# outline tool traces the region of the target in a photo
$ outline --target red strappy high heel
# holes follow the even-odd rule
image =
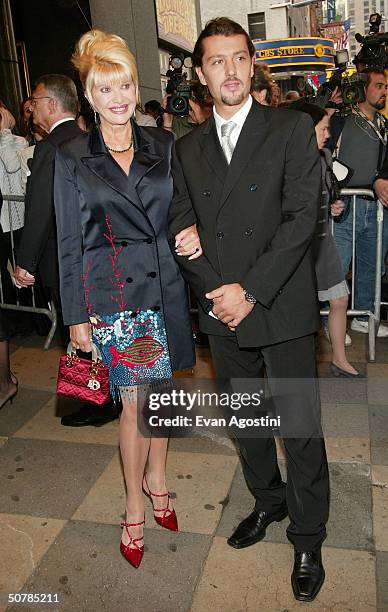
[[[136,543],[143,539],[143,537],[139,538],[133,538],[129,532],[128,527],[140,526],[145,524],[145,519],[141,522],[137,523],[129,523],[125,521],[121,521],[121,527],[126,529],[129,540],[128,544],[126,546],[122,541],[120,544],[120,552],[131,565],[135,568],[139,567],[143,557],[144,553],[144,545],[140,546]],[[131,545],[134,545],[134,548],[131,548]]]
[[[163,493],[154,493],[150,490],[145,473],[143,481],[143,490],[146,495],[150,498],[153,508],[155,521],[161,526],[167,529],[174,531],[178,531],[178,526],[177,517],[174,509],[169,508],[169,502],[171,494],[167,491]],[[167,497],[167,507],[158,509],[154,507],[152,496],[159,497]],[[163,516],[157,516],[154,512],[163,512]]]

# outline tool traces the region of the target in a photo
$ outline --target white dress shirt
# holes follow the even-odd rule
[[[221,145],[222,147],[221,130],[221,126],[226,123],[232,121],[237,124],[231,133],[230,138],[234,148],[236,145],[239,137],[243,126],[251,108],[252,104],[252,97],[253,96],[249,95],[248,99],[244,105],[231,117],[229,119],[225,119],[218,114],[213,107],[213,111],[217,133]]]
[[[65,122],[70,121],[75,121],[75,117],[67,117],[62,119],[61,119],[54,123],[50,128],[49,133],[51,133],[56,127]]]

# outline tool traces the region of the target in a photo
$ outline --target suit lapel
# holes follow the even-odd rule
[[[264,113],[260,105],[253,101],[252,107],[245,121],[235,148],[225,179],[224,187],[219,205],[221,210],[234,186],[243,172],[245,168],[254,158],[258,156],[258,152],[268,129],[268,125],[265,121]]]
[[[204,156],[212,169],[222,183],[225,181],[225,176],[228,170],[228,165],[221,147],[217,133],[214,117],[211,117],[207,123],[203,131],[200,143]]]

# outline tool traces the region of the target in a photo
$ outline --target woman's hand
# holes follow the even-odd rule
[[[0,128],[1,130],[5,129],[9,129],[12,130],[15,126],[16,121],[12,114],[7,108],[1,106],[0,111]]]
[[[84,352],[91,352],[91,326],[89,322],[79,324],[75,325],[70,325],[69,329],[70,331],[70,338],[75,349],[78,349]]]
[[[180,232],[175,236],[175,252],[180,256],[185,256],[192,260],[197,258],[201,256],[203,252],[201,246],[199,236],[195,224],[186,228]]]
[[[331,216],[333,217],[337,217],[341,215],[344,210],[345,206],[342,200],[336,200],[331,206]]]

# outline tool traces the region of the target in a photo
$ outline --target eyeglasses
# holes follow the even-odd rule
[[[52,99],[52,97],[48,96],[43,96],[39,97],[31,97],[30,100],[30,105],[33,107],[35,107],[37,102],[35,101],[42,99]]]

